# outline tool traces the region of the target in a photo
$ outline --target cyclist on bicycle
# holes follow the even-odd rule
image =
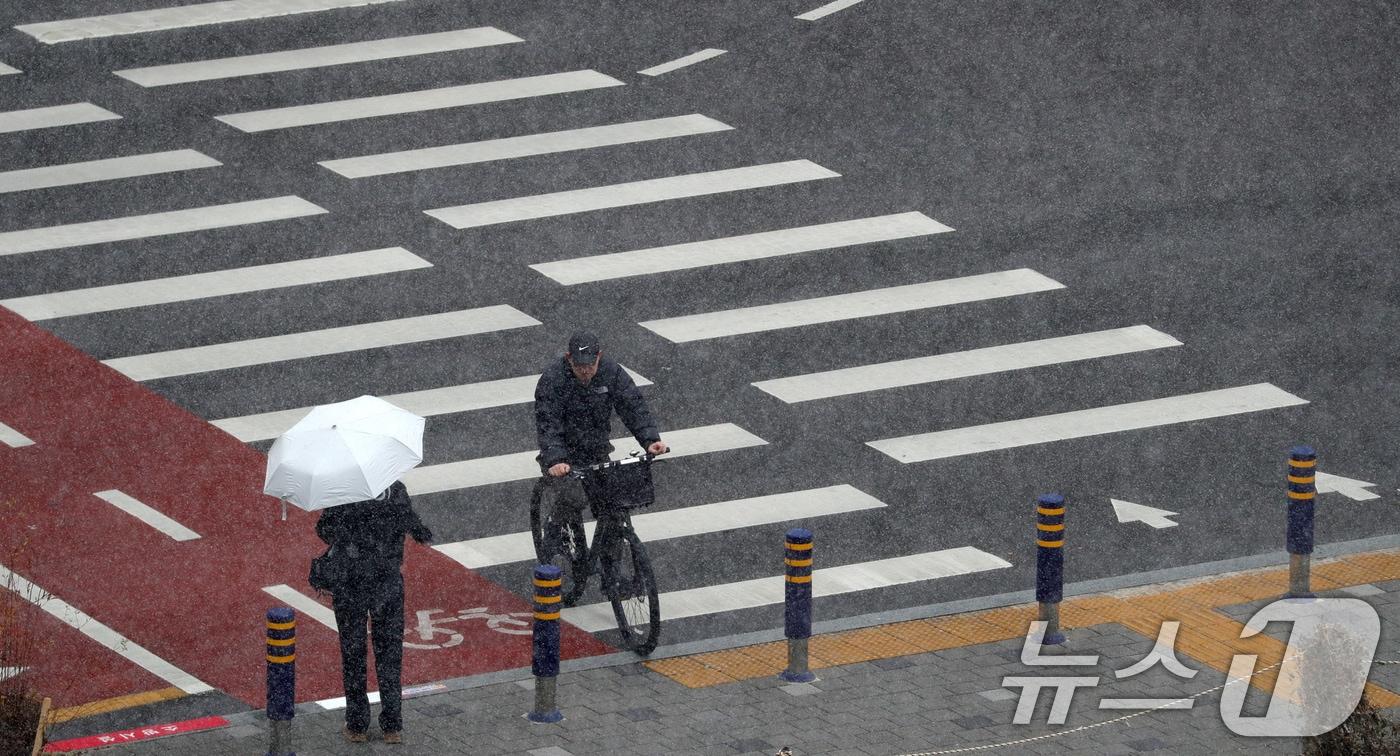
[[[573,465],[587,465],[606,461],[614,448],[609,439],[612,412],[616,412],[636,440],[650,454],[662,454],[670,450],[662,440],[646,403],[629,374],[616,361],[603,357],[599,339],[590,332],[581,331],[572,334],[563,358],[548,365],[540,377],[535,392],[535,412],[539,449],[538,462],[548,475],[558,479],[568,475]],[[580,485],[571,485],[561,491],[560,502],[580,511],[589,503]]]

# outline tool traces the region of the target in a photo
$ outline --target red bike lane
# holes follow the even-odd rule
[[[313,533],[316,515],[291,508],[282,522],[280,502],[261,494],[265,456],[7,310],[0,308],[0,420],[35,442],[18,448],[0,445],[0,564],[189,676],[258,708],[264,704],[264,612],[279,603],[262,588],[282,584],[314,596],[305,579],[310,559],[325,548]],[[529,666],[532,645],[519,626],[492,627],[481,617],[443,623],[464,640],[423,641],[413,632],[419,610],[441,619],[475,608],[496,616],[530,612],[529,603],[426,547],[409,542],[405,556],[407,641],[430,648],[405,648],[404,685]],[[28,673],[53,690],[85,691],[55,703],[66,705],[172,686],[172,674],[147,671],[78,630],[63,626]],[[303,701],[341,696],[336,633],[299,611],[297,629],[297,699]],[[200,535],[180,542],[93,494],[116,489]],[[561,640],[565,659],[615,650],[567,624]],[[47,617],[37,622],[51,628],[58,620]]]

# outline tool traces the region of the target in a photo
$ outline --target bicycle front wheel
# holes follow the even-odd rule
[[[604,582],[624,644],[639,655],[646,655],[655,649],[659,638],[660,616],[657,587],[649,557],[642,542],[634,532],[627,528],[611,539],[603,555],[605,568]]]
[[[588,556],[586,536],[581,520],[564,516],[555,505],[559,494],[559,487],[542,478],[536,485],[532,494],[530,515],[532,537],[538,563],[557,566],[561,569],[561,593],[563,606],[573,606],[586,590],[588,575]]]

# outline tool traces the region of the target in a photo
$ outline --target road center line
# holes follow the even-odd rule
[[[769,495],[634,515],[631,520],[642,541],[650,542],[721,531],[885,507],[885,503],[849,485],[842,484],[823,488]],[[525,531],[437,545],[432,547],[467,568],[472,569],[535,559],[532,534]],[[584,524],[589,539],[593,539],[596,523],[591,521]]]
[[[1144,325],[1135,326],[996,346],[755,382],[754,386],[788,403],[793,403],[1020,369],[1064,363],[1181,345],[1177,339]]]
[[[1010,567],[1011,562],[971,546],[956,548],[814,570],[812,582],[813,597],[829,596]],[[765,578],[662,593],[658,598],[663,622],[688,617],[708,615],[783,603],[785,581],[782,574]],[[563,609],[562,619],[586,631],[596,632],[615,628],[617,623],[609,602]]]
[[[647,321],[639,324],[672,341],[677,343],[910,311],[1064,288],[1062,284],[1028,268],[856,292],[846,294]]]
[[[536,459],[538,449],[522,452],[414,468],[401,478],[413,495],[441,492],[498,483],[532,479],[541,476],[541,470]],[[726,423],[666,431],[664,438],[672,450],[664,459],[764,445],[768,442],[734,424]],[[617,449],[611,456],[620,460],[639,447],[634,440],[629,436],[611,440]]]
[[[1266,382],[1240,387],[1202,392],[927,433],[872,441],[867,444],[901,462],[910,463],[1056,441],[1180,423],[1305,404],[1309,402]]]
[[[814,21],[855,5],[864,0],[836,0],[794,17],[801,20]]]
[[[258,19],[351,7],[403,1],[399,0],[224,0],[205,3],[19,25],[14,28],[48,44],[98,37],[122,35]]]
[[[221,162],[194,150],[178,150],[0,172],[0,193],[6,193],[159,174],[220,166]]]
[[[641,70],[637,73],[654,77],[713,58],[728,52],[721,49],[707,48],[671,61]]]
[[[517,377],[382,396],[384,400],[405,410],[424,417],[532,402],[539,375],[531,374]],[[303,407],[211,421],[216,426],[245,442],[273,439],[283,433],[314,408]],[[638,386],[652,385],[652,381],[623,366]]]
[[[431,263],[402,248],[391,248],[127,283],[27,296],[0,301],[1,305],[32,321],[132,308],[335,281],[431,267]]]
[[[805,159],[784,162],[688,174],[567,191],[476,203],[424,211],[429,215],[459,229],[649,203],[814,180],[840,177],[836,173]]]
[[[492,27],[475,28],[249,55],[204,60],[114,71],[116,75],[145,87],[153,87],[374,61],[522,42],[520,38]]]
[[[918,212],[907,212],[700,241],[536,264],[528,266],[564,285],[568,285],[767,258],[952,231],[952,229]]]
[[[62,622],[189,695],[213,691],[212,687],[183,671],[78,609],[17,574],[0,564],[0,588],[7,588]]]
[[[358,178],[523,157],[695,135],[728,130],[732,127],[700,114],[687,115],[511,137],[324,161],[317,164],[348,178]]]
[[[506,304],[486,307],[288,334],[104,360],[104,364],[137,381],[213,371],[457,337],[502,330],[540,325],[539,321]]]
[[[0,256],[135,239],[289,219],[327,213],[325,209],[297,196],[279,197],[157,213],[6,232],[0,234]]]
[[[592,70],[574,71],[369,97],[365,97],[215,116],[217,120],[249,133],[391,115],[402,114],[574,92],[624,85],[621,81]]]
[[[94,493],[93,495],[113,505],[176,541],[187,541],[201,538],[199,534],[187,528],[161,512],[119,490],[113,489]]]
[[[121,116],[91,103],[84,102],[64,105],[0,112],[0,133],[6,133],[45,128],[57,127],[109,120],[120,119]]]

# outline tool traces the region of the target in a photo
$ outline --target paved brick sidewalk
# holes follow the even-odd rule
[[[1133,754],[1300,753],[1297,739],[1248,739],[1230,733],[1221,720],[1219,689],[1194,698],[1194,707],[1141,713],[1098,709],[1104,698],[1183,699],[1224,684],[1229,653],[1257,653],[1263,668],[1280,659],[1284,636],[1274,631],[1240,642],[1240,622],[1284,590],[1287,571],[1273,568],[1071,598],[1062,607],[1070,641],[1055,654],[1098,654],[1095,667],[1028,667],[1020,660],[1024,633],[1034,609],[1026,604],[821,635],[811,643],[818,680],[810,685],[787,685],[773,675],[782,667],[779,644],[763,644],[642,663],[628,660],[610,666],[567,672],[559,680],[559,704],[567,719],[555,725],[533,725],[521,717],[534,703],[530,678],[499,682],[459,681],[447,691],[405,701],[405,745],[351,745],[340,739],[341,711],[298,714],[292,729],[299,756],[357,753],[470,754],[771,754],[786,744],[796,756],[812,754],[886,755],[959,749],[1021,741],[1001,748],[968,751],[974,753],[1042,754],[1055,753]],[[1378,609],[1383,633],[1377,656],[1400,654],[1400,549],[1318,561],[1314,566],[1314,588],[1320,596],[1361,597]],[[265,754],[268,743],[267,723],[258,712],[230,716],[232,725],[218,730],[114,747],[103,752],[122,754]],[[1047,724],[1054,689],[1042,690],[1029,725],[1012,724],[1021,689],[1001,687],[1004,676],[1097,676],[1098,686],[1077,689],[1063,724]],[[1197,675],[1185,680],[1161,666],[1121,680],[1113,675],[1150,654],[1162,618],[1181,619],[1177,656]],[[1399,707],[1400,666],[1375,667],[1368,695],[1378,706]],[[1269,672],[1254,677],[1244,710],[1247,715],[1263,714],[1273,682]]]

